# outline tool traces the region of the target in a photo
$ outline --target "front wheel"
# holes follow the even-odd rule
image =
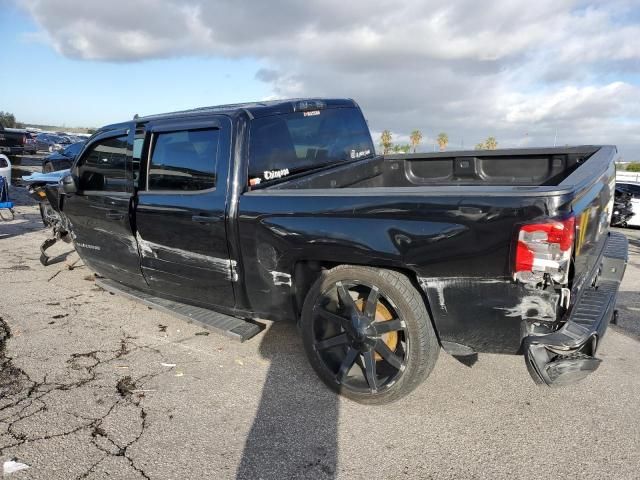
[[[324,273],[311,288],[304,302],[301,324],[304,345],[307,356],[313,368],[326,385],[348,398],[364,404],[384,404],[392,402],[410,393],[429,375],[435,365],[439,351],[439,344],[422,296],[406,276],[394,271],[354,266],[340,266]]]

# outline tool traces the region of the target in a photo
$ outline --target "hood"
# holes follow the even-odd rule
[[[34,173],[30,175],[26,176],[22,176],[22,180],[25,184],[30,185],[38,183],[43,184],[57,184],[65,176],[70,173],[70,169],[66,169],[48,173]]]
[[[66,156],[61,153],[61,151],[57,151],[52,153],[45,157],[45,160],[58,160],[62,159],[66,160],[70,160],[72,161],[74,157],[72,156]]]

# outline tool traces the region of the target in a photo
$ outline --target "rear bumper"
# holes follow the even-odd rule
[[[584,290],[574,306],[566,323],[557,331],[542,335],[529,335],[524,340],[525,359],[529,372],[536,383],[552,386],[575,383],[597,369],[601,361],[595,357],[596,350],[614,314],[617,294],[626,267],[628,254],[628,240],[622,233],[610,232],[604,250],[596,285]]]

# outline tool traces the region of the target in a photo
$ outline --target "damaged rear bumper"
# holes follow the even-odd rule
[[[567,321],[559,330],[543,335],[529,335],[524,340],[524,353],[528,370],[535,382],[551,386],[571,384],[581,380],[597,369],[601,361],[595,357],[596,350],[615,312],[616,297],[626,267],[628,254],[628,242],[626,236],[611,231],[604,250],[597,285],[586,289],[578,299]]]

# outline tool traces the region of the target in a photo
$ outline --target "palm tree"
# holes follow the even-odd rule
[[[423,137],[421,132],[419,130],[415,130],[411,132],[410,137],[411,146],[413,150],[413,153],[415,153],[417,149],[417,147],[420,143]]]
[[[440,151],[444,151],[445,150],[447,146],[449,141],[448,136],[446,133],[442,132],[440,133],[439,133],[436,140],[439,146]]]
[[[486,139],[485,143],[486,149],[491,150],[496,150],[498,146],[498,143],[495,137],[491,136]]]
[[[392,134],[389,130],[385,130],[381,133],[381,137],[380,144],[383,148],[383,154],[388,154],[392,147]]]

